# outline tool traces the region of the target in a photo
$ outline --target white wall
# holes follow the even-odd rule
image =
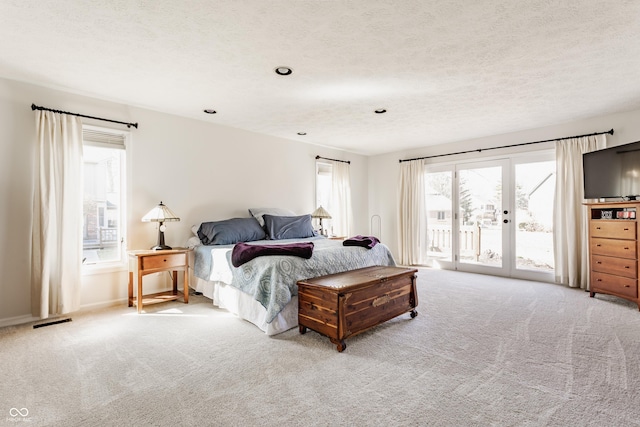
[[[607,135],[608,147],[640,140],[640,110],[592,118],[561,125],[481,138],[449,144],[427,147],[420,149],[395,152],[390,154],[369,157],[369,216],[377,214],[382,217],[382,241],[390,247],[394,255],[398,255],[397,206],[398,196],[397,191],[400,167],[399,160],[412,158],[509,145],[598,132],[614,129],[614,135]],[[552,148],[553,143],[544,143],[509,149],[484,151],[468,154],[445,157],[428,161],[433,163],[456,160],[468,161],[518,152],[533,151]],[[429,138],[425,138],[426,146]]]
[[[30,108],[31,103],[57,109],[129,122],[139,122],[139,129],[133,129],[128,161],[130,168],[129,187],[131,192],[128,214],[128,249],[148,248],[156,243],[157,231],[154,225],[140,222],[143,215],[162,199],[182,220],[167,224],[166,243],[172,246],[184,245],[191,232],[191,225],[206,221],[248,216],[249,207],[285,207],[301,214],[311,212],[315,207],[315,155],[351,161],[355,233],[368,232],[367,196],[368,162],[366,157],[189,119],[8,80],[0,79],[0,243],[0,270],[4,274],[0,286],[0,326],[31,320],[30,313],[30,253],[33,149],[35,136],[35,114]],[[123,301],[126,296],[127,275],[125,270],[107,273],[84,275],[82,279],[82,306],[88,308]],[[106,126],[105,122],[86,120],[90,124]]]

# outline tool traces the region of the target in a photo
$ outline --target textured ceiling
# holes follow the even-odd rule
[[[640,1],[563,0],[464,0],[420,1],[336,0],[226,0],[208,1],[142,0],[1,0],[0,5],[0,76],[257,132],[367,154],[377,154],[558,124],[595,116],[640,108]],[[295,72],[285,77],[274,74],[275,66],[290,66]],[[217,115],[204,115],[204,108],[216,109]],[[374,114],[377,108],[386,108],[387,114]]]

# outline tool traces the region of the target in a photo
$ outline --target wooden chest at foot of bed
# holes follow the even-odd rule
[[[381,266],[374,266],[325,276],[298,281],[298,320],[300,333],[305,334],[308,328],[327,336],[336,345],[339,352],[343,351],[346,347],[344,339],[364,331],[409,311],[413,319],[417,314],[418,298],[416,288],[416,269]]]

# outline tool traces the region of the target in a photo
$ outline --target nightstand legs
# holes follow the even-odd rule
[[[128,306],[131,307],[133,306],[133,272],[129,272],[128,292]]]
[[[143,305],[143,300],[142,281],[143,275],[141,269],[138,269],[138,273],[137,292],[137,311],[139,315],[142,311]]]
[[[142,295],[142,280],[143,274],[138,274],[138,281],[136,303],[138,313],[142,312],[143,302],[141,297],[137,297]],[[129,272],[128,289],[128,306],[132,307],[134,302],[133,289],[133,272]],[[185,304],[188,304],[189,293],[188,276],[188,271],[184,270],[184,280],[183,299]],[[178,296],[178,270],[173,270],[171,275],[172,279],[172,294]]]
[[[189,274],[188,269],[184,271],[184,275],[183,286],[184,284],[183,295],[184,303],[186,304],[188,303],[189,293],[188,278]],[[176,277],[176,284],[177,282],[177,276]],[[177,274],[177,272],[173,273]]]

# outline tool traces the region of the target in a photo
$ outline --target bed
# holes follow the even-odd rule
[[[316,234],[311,227],[311,218],[307,215],[299,222],[300,216],[283,216],[265,214],[261,225],[253,214],[259,229],[265,232],[260,233],[250,219],[236,219],[212,222],[222,232],[215,236],[234,234],[230,239],[210,238],[214,233],[206,229],[205,222],[199,226],[199,236],[189,239],[188,245],[194,248],[193,279],[190,283],[191,287],[213,301],[214,305],[224,309],[254,324],[268,335],[275,335],[297,326],[297,281],[310,278],[374,265],[395,266],[394,258],[386,245],[378,242],[371,247],[355,246],[344,246],[342,240],[333,240]],[[313,250],[309,258],[281,255],[258,256],[236,267],[231,263],[234,246],[239,243],[262,247],[312,242]],[[300,223],[292,226],[293,217]],[[252,214],[260,210],[249,210]],[[246,233],[247,226],[252,231]],[[235,220],[234,226],[228,225]]]

